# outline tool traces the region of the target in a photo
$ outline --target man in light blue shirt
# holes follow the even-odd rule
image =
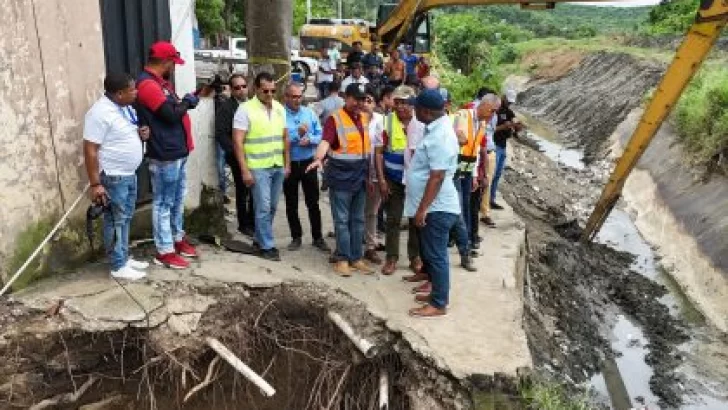
[[[418,120],[426,125],[424,135],[416,149],[407,173],[405,216],[413,218],[410,222],[415,224],[420,233],[420,249],[425,271],[429,273],[432,289],[430,295],[417,295],[417,300],[428,304],[409,311],[410,315],[417,317],[432,317],[446,315],[449,298],[450,274],[449,269],[448,234],[458,221],[460,213],[460,205],[453,178],[457,168],[459,145],[451,122],[444,110],[445,102],[438,90],[423,90],[415,101],[415,111]]]
[[[301,249],[303,232],[298,213],[299,191],[299,184],[303,187],[304,199],[308,211],[314,246],[325,252],[331,251],[322,235],[321,216],[319,205],[318,174],[314,172],[307,173],[306,169],[311,163],[323,133],[321,125],[317,116],[311,109],[302,105],[303,89],[300,84],[292,83],[287,86],[284,96],[286,115],[286,125],[290,142],[291,171],[283,186],[286,205],[286,213],[292,238],[288,249],[292,251]]]

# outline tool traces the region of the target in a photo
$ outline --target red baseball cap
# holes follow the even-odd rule
[[[186,62],[180,58],[180,54],[178,50],[170,43],[165,41],[158,41],[150,46],[150,52],[149,56],[153,58],[157,58],[165,60],[170,60],[179,65],[182,65]]]

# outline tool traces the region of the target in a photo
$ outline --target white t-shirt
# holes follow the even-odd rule
[[[338,62],[340,61],[340,54],[339,50],[335,47],[333,47],[328,49],[328,55],[331,67],[336,67]]]
[[[328,82],[332,82],[334,78],[333,71],[331,68],[330,60],[326,59],[320,59],[319,62],[319,69],[317,72],[317,83]],[[329,71],[332,73],[327,74],[322,71]]]
[[[348,86],[353,83],[360,84],[368,84],[369,80],[365,77],[363,75],[356,79],[355,79],[351,76],[346,77],[342,82],[340,90],[343,93],[347,87]]]
[[[375,182],[377,181],[375,159],[375,148],[383,146],[383,140],[382,136],[384,129],[384,116],[379,113],[373,112],[369,125],[369,135],[371,147],[370,175],[370,179]]]
[[[406,184],[407,171],[411,160],[417,147],[423,138],[425,129],[425,125],[413,116],[407,127],[407,141],[408,149],[405,150],[404,157],[404,166],[403,179],[402,183]]]
[[[138,126],[132,122],[138,118],[135,111],[131,106],[121,107],[105,96],[101,96],[85,115],[84,130],[84,140],[100,145],[99,154],[99,164],[101,169],[105,174],[113,176],[125,176],[134,175],[143,158],[143,145],[138,132]]]

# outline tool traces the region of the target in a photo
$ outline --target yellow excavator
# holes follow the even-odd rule
[[[626,180],[691,79],[701,65],[728,20],[728,0],[703,0],[697,12],[695,21],[676,53],[674,59],[657,87],[637,127],[615,167],[585,227],[582,237],[582,241],[591,241],[600,229],[619,198]],[[376,30],[377,38],[391,50],[401,43],[411,44],[417,54],[429,52],[430,43],[428,11],[434,8],[449,6],[477,6],[499,4],[520,4],[521,8],[534,9],[553,9],[556,2],[525,2],[517,0],[402,0],[396,4],[382,4],[379,10]]]

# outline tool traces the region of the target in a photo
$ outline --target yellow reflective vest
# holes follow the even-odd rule
[[[251,169],[263,169],[284,166],[284,144],[283,135],[286,124],[284,107],[274,99],[270,114],[265,106],[256,97],[244,103],[243,106],[249,117],[249,127],[243,144],[247,166]]]

